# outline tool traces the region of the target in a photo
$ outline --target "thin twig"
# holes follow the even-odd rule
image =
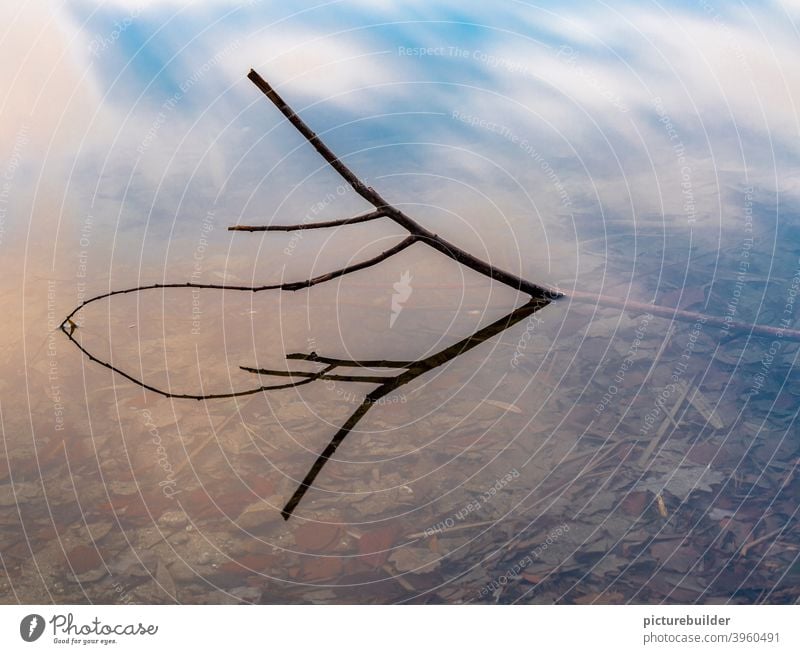
[[[668,329],[666,334],[661,343],[643,380],[640,385],[642,388],[646,386],[667,348],[671,342],[676,330],[675,325],[671,324]]]
[[[218,428],[212,428],[210,434],[193,449],[191,453],[188,453],[185,459],[181,461],[175,466],[174,471],[175,476],[181,473],[185,467],[203,451],[207,445],[226,429],[228,425],[232,422],[235,417],[240,416],[243,410],[255,399],[251,397],[240,407],[237,406],[235,411],[225,418]]]
[[[60,327],[64,331],[65,326],[72,323],[71,319],[80,310],[91,303],[113,296],[139,292],[147,290],[182,288],[259,292],[267,290],[282,290],[295,291],[310,287],[368,267],[376,265],[414,244],[418,239],[413,236],[409,236],[385,251],[371,258],[306,280],[256,286],[196,283],[192,282],[143,285],[109,292],[97,295],[81,303],[65,318]]]
[[[305,223],[290,225],[274,225],[262,226],[240,225],[229,226],[227,231],[244,231],[248,232],[267,231],[294,231],[327,228],[338,226],[355,224],[374,220],[385,216],[384,211],[373,211],[369,213],[350,218],[334,220],[325,222],[309,223]]]
[[[740,557],[745,557],[750,549],[768,540],[773,537],[778,535],[786,529],[787,524],[782,527],[774,530],[766,534],[743,545],[740,552]]]
[[[456,525],[452,527],[445,527],[434,530],[413,533],[406,537],[406,538],[410,539],[428,537],[436,535],[437,536],[442,534],[465,530],[482,527],[484,526],[497,524],[498,520],[489,520],[475,523],[471,523],[460,525]]]
[[[675,423],[675,417],[685,401],[688,394],[697,377],[695,374],[690,383],[683,381],[681,385],[680,392],[672,408],[667,412],[654,437],[653,437],[645,450],[638,459],[638,465],[643,466],[647,463],[663,437],[671,423]]]

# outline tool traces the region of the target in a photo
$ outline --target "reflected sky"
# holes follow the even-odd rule
[[[499,263],[565,284],[577,277],[576,238],[659,223],[676,237],[708,245],[741,237],[745,190],[753,187],[762,228],[772,230],[779,214],[796,212],[798,188],[798,71],[786,65],[797,42],[793,3],[681,3],[668,9],[636,3],[612,9],[596,3],[531,4],[510,2],[491,9],[446,5],[339,2],[288,8],[271,3],[136,3],[71,3],[45,19],[35,3],[8,10],[8,36],[30,43],[3,64],[9,92],[5,101],[4,150],[12,153],[20,135],[27,141],[15,184],[36,188],[38,205],[19,207],[53,219],[53,202],[70,234],[88,214],[164,262],[166,237],[193,233],[210,210],[222,221],[285,220],[304,214],[339,183],[253,90],[244,75],[252,66],[283,91],[346,160],[396,202],[419,203],[430,223],[475,249],[487,238]],[[506,251],[526,250],[543,241],[551,248],[533,263]],[[6,243],[23,228],[6,220]],[[359,205],[338,202],[334,213],[346,213]],[[58,242],[46,244],[58,262]]]
[[[270,407],[227,405],[188,414],[189,408],[154,409],[122,380],[92,368],[54,330],[73,306],[112,289],[159,282],[262,283],[306,278],[379,253],[404,235],[387,221],[305,235],[229,233],[227,225],[323,221],[368,210],[245,77],[252,67],[268,80],[361,178],[424,225],[479,257],[533,281],[777,325],[788,303],[800,256],[800,68],[794,65],[800,37],[800,2],[789,0],[737,3],[501,3],[353,1],[321,3],[136,1],[27,3],[0,8],[3,44],[0,149],[0,294],[5,342],[0,351],[0,406],[6,450],[0,481],[33,479],[32,455],[59,466],[65,428],[84,435],[98,428],[125,443],[129,434],[146,434],[152,415],[159,430],[177,428],[184,459],[233,412],[243,412],[250,424],[292,426],[277,444],[255,436],[254,446],[276,475],[249,500],[272,498],[276,507],[345,411],[342,388],[281,395]],[[518,461],[545,450],[555,461],[573,460],[600,417],[612,421],[604,429],[636,433],[649,408],[635,404],[669,380],[670,367],[633,378],[621,411],[631,408],[637,420],[596,411],[630,349],[640,317],[566,303],[543,310],[542,343],[529,344],[529,324],[418,388],[370,421],[318,496],[322,512],[306,518],[353,525],[332,538],[363,539],[364,523],[424,514],[415,531],[423,532],[465,505],[452,497],[463,478],[434,499],[436,473],[458,457],[440,435],[459,424],[460,448],[482,429],[492,456],[460,459],[466,475],[479,490],[505,477]],[[523,300],[471,273],[415,250],[365,276],[293,299],[158,294],[105,305],[79,327],[104,355],[187,393],[197,386],[223,392],[247,378],[239,363],[279,366],[282,353],[315,349],[356,359],[423,358],[506,314]],[[715,404],[755,430],[759,419],[745,414],[723,377],[752,379],[765,351],[763,342],[736,343],[720,355],[717,334],[704,333],[698,351],[730,369],[692,371]],[[295,544],[317,553],[327,546],[272,526],[256,535],[285,554],[258,564],[275,581],[362,580],[346,563],[314,572],[295,560]],[[445,580],[427,579],[429,588],[470,573],[493,550],[495,536],[485,535],[486,543],[466,557],[469,542],[443,548]],[[357,483],[366,461],[389,483],[380,509],[335,506],[325,495],[371,492]],[[541,463],[501,512],[503,519],[531,504],[530,488],[556,493],[564,481]],[[793,411],[794,400],[783,395],[797,351],[788,345],[774,386],[760,396],[762,414]],[[651,359],[659,353],[669,325],[653,322],[641,347]],[[403,315],[391,302],[406,272],[415,290]],[[64,492],[121,482],[115,467]],[[387,602],[419,596],[424,583],[378,593]],[[557,514],[538,494],[546,534],[576,505]],[[28,579],[20,587],[24,597],[47,601],[49,589]],[[405,449],[374,436],[400,427],[409,436]],[[265,600],[263,595],[231,593],[231,583],[214,578],[209,584],[244,601]],[[431,563],[414,548],[393,570]],[[215,552],[227,552],[221,535],[204,530]],[[290,583],[274,596],[295,602],[301,596]],[[299,419],[302,407],[314,406],[315,427]],[[130,470],[153,468],[129,455]],[[780,429],[793,429],[794,419],[779,416]],[[476,576],[469,597],[483,601]],[[252,492],[247,465],[238,479]],[[566,434],[564,450],[550,436]]]

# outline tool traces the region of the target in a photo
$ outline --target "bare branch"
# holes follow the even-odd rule
[[[251,69],[247,76],[283,114],[287,119],[309,142],[317,151],[348,183],[355,191],[374,206],[379,209],[385,204],[373,190],[365,185],[318,137],[308,126],[267,82],[255,71]]]
[[[387,259],[414,244],[417,240],[416,236],[411,235],[391,248],[374,257],[358,263],[305,281],[281,285],[282,290],[290,290],[294,291],[309,287],[365,268],[373,266]]]
[[[91,298],[74,308],[72,312],[65,318],[60,327],[70,338],[75,330],[75,324],[72,320],[76,313],[91,303],[114,296],[140,292],[146,290],[184,288],[260,292],[266,290],[284,290],[295,291],[310,287],[368,267],[376,265],[405,249],[416,242],[416,237],[409,236],[391,248],[372,258],[303,281],[257,286],[193,283],[194,282],[143,285],[104,293]],[[65,326],[70,326],[70,332],[66,331]]]
[[[267,97],[330,165],[344,178],[356,192],[396,223],[402,226],[420,241],[467,267],[535,298],[556,299],[564,297],[565,293],[555,288],[549,288],[530,282],[481,260],[426,229],[406,214],[386,201],[373,189],[362,182],[321,140],[258,73],[251,69],[248,77]],[[640,312],[647,312],[670,319],[693,323],[699,321],[721,327],[727,331],[740,331],[746,334],[800,341],[800,330],[789,328],[747,323],[680,309],[610,297],[571,289],[566,295],[576,301]]]
[[[372,204],[376,209],[384,211],[385,215],[404,228],[419,240],[465,266],[515,289],[526,293],[535,298],[557,299],[562,296],[559,292],[533,283],[518,276],[498,268],[476,257],[425,228],[399,209],[386,201],[372,188],[363,183],[323,142],[268,83],[256,71],[250,70],[248,77],[284,115],[287,119],[309,142],[317,151],[359,195]]]
[[[324,228],[361,223],[381,218],[386,216],[385,211],[375,211],[350,218],[334,220],[325,222],[309,223],[304,223],[292,225],[274,225],[262,226],[236,225],[228,227],[228,231],[243,231],[248,232],[271,231],[277,231],[284,232]]]

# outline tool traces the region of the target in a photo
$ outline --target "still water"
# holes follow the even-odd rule
[[[711,325],[569,299],[571,289],[788,329],[797,328],[800,281],[800,70],[792,66],[800,21],[796,2],[748,7],[632,4],[623,13],[595,3],[507,4],[500,9],[335,2],[301,9],[209,3],[200,8],[120,3],[50,12],[34,3],[9,13],[3,113],[0,209],[0,325],[5,336],[0,352],[0,601],[11,603],[395,603],[782,603],[795,601],[798,585],[797,341]],[[322,231],[230,233],[228,225],[311,223],[353,216],[370,210],[245,77],[250,67],[259,71],[363,180],[424,226],[490,263],[567,294],[535,312],[524,309],[528,298],[459,265],[420,242],[375,266],[299,291],[156,288],[102,298],[77,311],[67,329],[93,362],[58,328],[79,304],[114,290],[172,282],[245,287],[302,280],[374,257],[404,239],[404,230],[386,218]],[[362,412],[286,520],[281,512],[335,434]],[[380,383],[411,369],[420,373],[376,397]],[[329,359],[340,363],[317,378]],[[236,395],[195,400],[179,396]]]

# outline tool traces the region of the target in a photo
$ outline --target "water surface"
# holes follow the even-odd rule
[[[0,239],[3,344],[0,348],[0,596],[4,602],[527,603],[792,602],[797,598],[797,342],[570,300],[572,288],[793,330],[800,282],[798,135],[797,9],[790,3],[724,6],[632,4],[624,12],[593,3],[507,4],[498,9],[329,3],[296,12],[267,6],[119,4],[43,13],[35,4],[8,11],[10,60],[4,64]],[[374,256],[404,238],[403,229],[386,220],[297,234],[227,232],[227,225],[311,222],[352,216],[368,209],[244,77],[251,66],[267,78],[364,180],[430,229],[496,265],[568,294],[376,401],[327,463],[288,521],[280,512],[318,455],[375,384],[333,380],[233,398],[200,401],[161,396],[86,358],[57,328],[80,302],[114,290],[172,281],[247,286],[302,279]],[[295,352],[359,361],[417,361],[431,356],[522,307],[528,299],[417,244],[378,266],[300,292],[155,289],[98,300],[76,315],[75,339],[96,357],[146,384],[179,395],[232,394],[264,382],[241,366],[315,372],[319,364],[284,358]],[[393,368],[372,366],[369,375],[387,375]]]

